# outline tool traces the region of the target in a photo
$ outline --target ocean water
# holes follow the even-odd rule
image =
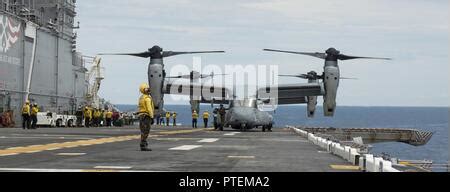
[[[323,113],[321,107],[318,108],[315,118],[311,119],[307,118],[306,111],[306,106],[282,106],[273,114],[275,119],[276,127],[284,127],[288,125],[323,127],[348,128],[411,128],[421,130],[435,132],[434,136],[427,145],[416,147],[401,143],[388,143],[374,144],[371,153],[376,154],[380,154],[385,153],[397,158],[411,160],[432,160],[436,164],[447,164],[449,157],[449,108],[415,107],[338,107],[335,117],[331,118],[327,117],[323,117]],[[190,111],[190,106],[184,105],[170,105],[165,108],[170,111],[176,111],[178,114],[178,122],[184,125],[190,125],[191,119]],[[137,106],[127,105],[119,105],[118,108],[125,111],[130,110],[135,110]],[[210,105],[202,105],[201,111],[207,110],[212,111]]]

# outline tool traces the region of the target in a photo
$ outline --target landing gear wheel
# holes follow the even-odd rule
[[[57,120],[56,124],[56,128],[57,126],[58,128],[62,126],[62,120]]]
[[[69,128],[73,127],[73,120],[69,120],[68,123],[67,127]]]
[[[263,126],[262,128],[262,132],[266,132],[266,126]]]
[[[246,124],[242,124],[240,127],[240,131],[243,132],[246,130],[247,126]]]

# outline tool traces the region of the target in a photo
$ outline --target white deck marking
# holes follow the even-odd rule
[[[170,150],[186,151],[192,150],[198,148],[202,147],[202,145],[184,145],[182,146],[181,146],[169,149]]]
[[[61,156],[79,156],[86,155],[86,153],[59,153],[56,155]]]
[[[211,139],[204,139],[197,142],[201,143],[213,143],[218,141],[220,139],[213,138],[209,138]]]
[[[133,167],[123,166],[97,166],[93,168],[96,169],[121,169],[123,170],[130,169]]]
[[[19,154],[17,153],[9,153],[11,154],[6,154],[0,155],[0,157],[10,156],[17,155]]]
[[[227,136],[236,136],[234,135],[241,133],[239,132],[234,132],[225,134],[223,135]]]
[[[228,158],[235,159],[255,159],[255,156],[228,156]]]

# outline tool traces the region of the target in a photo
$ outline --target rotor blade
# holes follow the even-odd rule
[[[194,54],[211,53],[225,53],[225,51],[207,51],[191,52],[179,52],[165,51],[167,52],[163,52],[163,57],[169,57],[179,55]]]
[[[359,80],[356,78],[350,78],[344,77],[340,77],[341,80]]]
[[[340,54],[338,57],[339,60],[345,60],[360,59],[370,59],[385,60],[393,60],[390,58],[386,58],[370,57],[365,57],[351,56]]]
[[[218,76],[226,76],[229,74],[215,74],[213,75],[209,74],[211,75],[201,75],[200,79],[201,78],[208,78]]]
[[[301,77],[298,75],[278,75],[281,77]]]
[[[325,59],[326,58],[326,54],[325,53],[321,53],[315,52],[317,53],[304,52],[300,52],[286,51],[280,50],[268,49],[264,49],[264,51],[275,52],[287,53],[294,54],[306,55],[309,56],[316,57],[321,59]]]
[[[149,58],[151,55],[151,53],[147,51],[148,52],[134,53],[102,53],[98,55],[125,55],[138,57]]]
[[[191,75],[183,75],[181,76],[177,76],[167,77],[165,78],[172,79],[190,79],[191,77]]]
[[[309,78],[305,75],[278,75],[281,77],[291,77],[298,78],[307,79]]]

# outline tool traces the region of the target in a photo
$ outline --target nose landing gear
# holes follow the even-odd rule
[[[266,132],[267,129],[268,132],[272,132],[272,128],[273,126],[271,123],[270,125],[266,125],[262,127],[262,131],[265,132]]]

